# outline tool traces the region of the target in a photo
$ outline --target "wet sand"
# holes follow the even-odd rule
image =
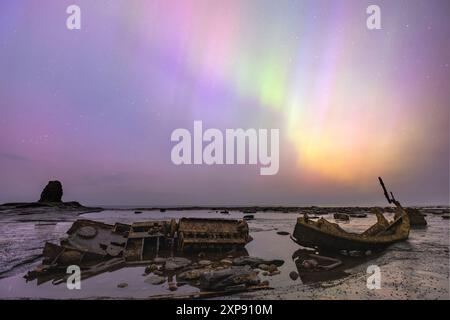
[[[237,294],[222,299],[248,299],[449,299],[449,220],[443,220],[441,216],[429,214],[426,218],[429,224],[426,228],[412,229],[408,241],[393,245],[380,254],[375,254],[330,280],[312,281],[301,277],[294,281],[289,277],[289,273],[298,270],[292,256],[302,247],[292,241],[288,235],[278,235],[278,231],[292,232],[299,213],[257,212],[254,220],[248,221],[251,235],[255,239],[246,246],[249,255],[267,259],[281,259],[286,262],[279,268],[281,274],[273,276],[263,276],[260,271],[260,280],[268,280],[273,290],[268,290]],[[24,216],[0,216],[0,298],[52,298],[110,299],[121,298],[142,299],[161,294],[174,294],[179,295],[199,291],[199,289],[188,285],[180,286],[175,293],[168,290],[168,281],[160,285],[152,285],[144,282],[144,266],[130,267],[102,274],[82,281],[80,290],[68,290],[65,284],[54,285],[50,282],[38,286],[36,281],[26,282],[23,277],[25,273],[39,264],[43,246],[46,241],[58,243],[74,220],[80,218],[91,219],[111,223],[119,222],[128,223],[156,219],[165,219],[187,217],[212,217],[240,219],[245,215],[239,211],[231,211],[228,216],[209,210],[169,210],[165,212],[151,211],[135,214],[133,210],[107,210],[100,212],[89,213],[78,216],[66,214],[60,218],[55,214],[45,214],[37,219],[24,219]],[[363,231],[377,220],[374,215],[368,214],[367,218],[352,218],[349,223],[340,223],[341,227],[349,231]],[[381,289],[369,290],[366,285],[367,277],[366,269],[370,265],[378,265],[381,269]],[[333,222],[332,212],[322,216]],[[117,288],[118,283],[128,283],[126,288]],[[392,219],[393,214],[386,214],[387,218]]]

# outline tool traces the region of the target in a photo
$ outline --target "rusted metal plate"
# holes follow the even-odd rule
[[[243,220],[217,219],[193,218],[183,218],[179,220],[178,229],[178,245],[180,250],[198,247],[206,249],[209,247],[216,248],[220,248],[220,246],[227,248],[231,246],[244,246],[252,239],[249,235],[249,229],[247,223]]]
[[[97,234],[97,230],[95,227],[89,226],[84,226],[77,230],[77,235],[81,237],[82,238],[89,239],[94,238]]]

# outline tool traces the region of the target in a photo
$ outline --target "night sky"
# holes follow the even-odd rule
[[[377,180],[380,174],[402,204],[449,204],[450,1],[360,1],[299,1],[229,0],[225,1],[189,0],[133,1],[125,0],[17,1],[0,1],[0,202],[37,200],[47,180],[58,179],[64,184],[64,200],[77,200],[84,204],[100,205],[386,205]],[[280,169],[276,176],[260,176],[258,165],[175,166],[170,159],[172,130],[179,128],[192,130],[194,120],[202,120],[204,128],[276,128],[280,130]],[[366,7],[372,3],[381,7],[382,30],[368,30]],[[76,3],[81,9],[81,30],[67,30],[66,7]]]

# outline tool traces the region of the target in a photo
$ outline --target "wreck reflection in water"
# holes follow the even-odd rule
[[[149,263],[148,261],[132,263],[126,263],[121,259],[113,259],[102,262],[93,266],[94,270],[90,270],[90,267],[85,266],[82,271],[82,280],[102,274],[116,271],[125,268],[145,267],[143,276],[158,276],[148,279],[147,283],[154,285],[166,283],[176,283],[178,287],[187,284],[193,287],[209,289],[206,284],[202,284],[199,280],[201,273],[212,270],[223,270],[232,265],[238,259],[244,257],[248,257],[248,252],[244,249],[240,249],[225,253],[209,252],[206,256],[202,254],[190,253],[186,253],[181,256],[174,256],[174,252],[163,251]],[[36,285],[42,285],[50,281],[54,285],[65,283],[69,276],[66,272],[66,265],[48,272],[36,273],[31,277],[29,272],[27,282],[32,282],[36,279]]]
[[[308,284],[326,281],[338,280],[351,274],[345,271],[355,267],[356,267],[378,257],[382,254],[381,252],[371,253],[367,256],[358,252],[345,252],[346,255],[335,252],[327,251],[318,251],[310,249],[299,249],[291,256],[297,268],[298,274],[303,284]],[[348,256],[351,255],[358,255],[356,256]]]

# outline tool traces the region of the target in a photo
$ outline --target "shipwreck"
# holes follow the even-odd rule
[[[383,249],[396,242],[402,241],[407,239],[409,235],[410,227],[409,217],[406,211],[396,199],[392,193],[388,194],[383,181],[379,176],[379,181],[383,189],[386,198],[388,202],[394,204],[396,208],[394,220],[390,222],[385,218],[382,212],[378,209],[372,209],[377,218],[377,222],[372,226],[362,233],[354,233],[348,232],[341,228],[338,224],[330,222],[323,218],[313,221],[306,214],[302,217],[298,218],[292,237],[293,241],[304,247],[319,248],[335,250],[353,250],[362,251]]]
[[[115,270],[124,266],[150,263],[160,256],[170,256],[177,252],[186,254],[201,250],[202,251],[213,250],[217,252],[244,249],[245,245],[252,240],[246,220],[215,219],[183,218],[177,223],[174,219],[161,221],[153,220],[129,224],[117,223],[113,225],[95,221],[82,219],[75,221],[67,232],[67,237],[60,241],[60,245],[47,242],[44,247],[42,264],[25,276],[28,281],[38,278],[39,283],[54,279],[57,274],[64,274],[68,265],[79,265],[83,271],[83,279],[103,272]]]

